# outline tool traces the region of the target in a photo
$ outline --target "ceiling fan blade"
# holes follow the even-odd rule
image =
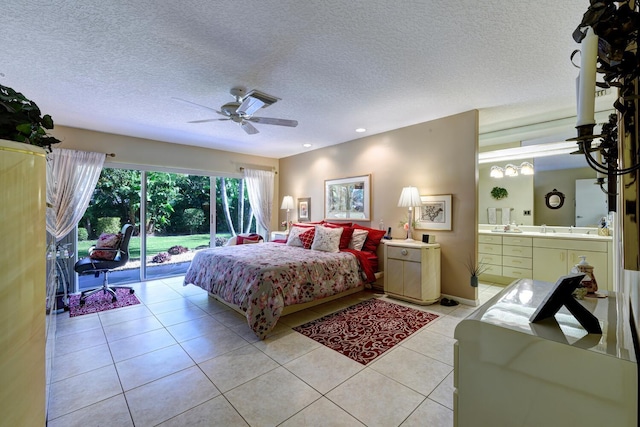
[[[173,100],[184,103],[201,108],[216,112],[217,113],[221,115],[225,115],[226,116],[225,114],[213,108],[209,107],[199,104],[176,97],[172,97]]]
[[[247,96],[242,102],[240,106],[236,110],[238,114],[250,116],[252,115],[266,104],[262,100],[249,96]]]
[[[259,133],[258,129],[257,129],[250,123],[245,120],[244,119],[240,125],[246,133],[250,135]]]
[[[294,120],[282,119],[275,118],[259,117],[253,117],[246,119],[252,122],[264,124],[277,125],[282,126],[295,127],[298,125],[298,121]]]
[[[217,121],[221,121],[230,120],[230,118],[219,118],[221,119],[216,118],[214,119],[209,119],[199,120],[189,121],[186,123],[201,123]]]

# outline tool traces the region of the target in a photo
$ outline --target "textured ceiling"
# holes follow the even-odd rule
[[[278,158],[306,151],[301,144],[310,143],[314,149],[357,139],[355,128],[364,127],[370,135],[479,108],[481,132],[574,114],[576,70],[568,58],[577,45],[570,37],[590,3],[586,0],[499,1],[495,0],[443,2],[430,0],[391,2],[387,0],[270,1],[139,0],[133,1],[97,0],[4,0],[0,40],[0,83],[24,93],[55,119],[55,124]],[[258,89],[282,99],[255,115],[299,120],[298,128],[255,124],[261,133],[247,136],[237,124],[227,121],[193,124],[185,122],[216,117],[215,112],[174,101],[174,96],[217,109],[233,99],[228,90],[235,86]]]

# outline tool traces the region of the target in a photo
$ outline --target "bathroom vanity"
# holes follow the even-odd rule
[[[553,282],[559,277],[568,274],[574,266],[580,262],[580,256],[585,256],[588,263],[594,267],[594,274],[600,290],[613,290],[613,240],[611,236],[598,234],[598,228],[545,227],[525,226],[518,227],[516,232],[509,230],[504,232],[504,226],[486,225],[479,225],[478,238],[478,259],[489,267],[481,277],[482,280],[498,283],[508,284],[515,279],[524,278]]]

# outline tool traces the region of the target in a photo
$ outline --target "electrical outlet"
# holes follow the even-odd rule
[[[524,210],[523,213],[524,216],[531,216],[531,210]]]

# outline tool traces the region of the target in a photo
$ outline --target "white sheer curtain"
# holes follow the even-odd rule
[[[67,235],[76,225],[85,213],[100,175],[105,159],[106,154],[65,149],[53,148],[47,157],[47,202],[52,205],[52,209],[47,209],[46,224],[46,229],[58,241]]]
[[[272,204],[274,189],[274,172],[269,171],[249,169],[245,168],[244,173],[245,182],[247,189],[249,202],[251,206],[258,225],[266,231],[265,241],[269,239],[271,218],[272,214]]]

